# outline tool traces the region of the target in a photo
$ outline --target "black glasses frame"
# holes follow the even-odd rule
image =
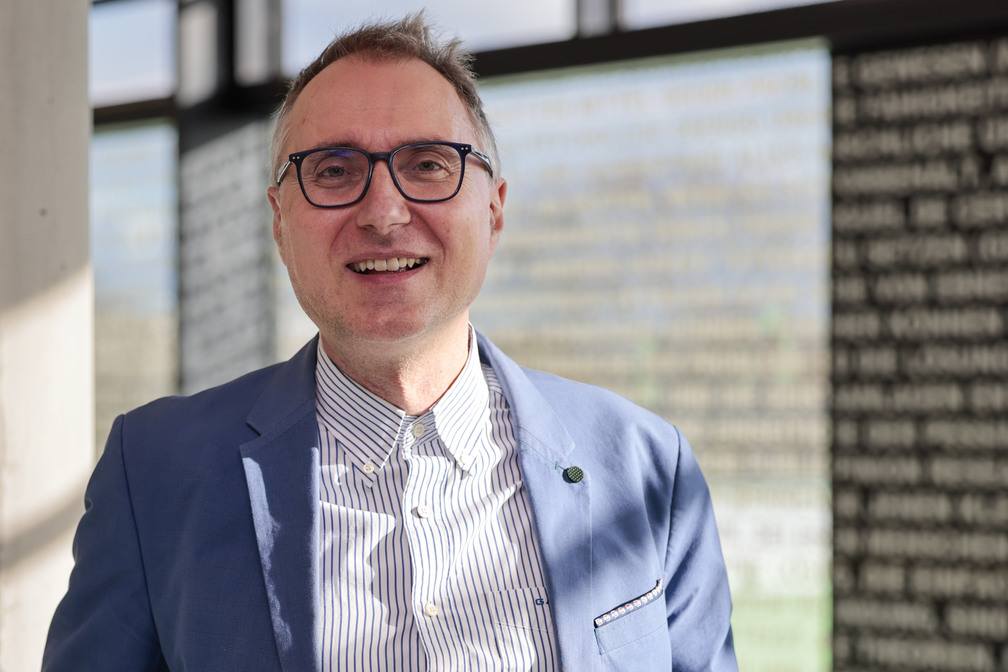
[[[299,186],[305,199],[312,205],[319,208],[337,208],[348,207],[361,201],[366,195],[370,187],[376,161],[385,161],[394,185],[402,196],[411,202],[428,203],[444,202],[454,197],[460,191],[465,175],[466,157],[471,155],[479,161],[492,177],[494,175],[493,166],[489,156],[473,148],[470,144],[441,141],[407,143],[394,148],[386,152],[368,152],[360,148],[340,146],[322,147],[292,153],[278,171],[275,182],[276,186],[280,185],[290,166],[295,166]],[[460,160],[460,172],[458,182],[453,192],[446,197],[434,199],[422,199],[409,196],[400,184],[392,167],[395,155],[405,149],[429,145],[439,145],[453,148],[458,152]],[[353,151],[368,158],[368,172],[361,192],[355,200],[335,205],[322,205],[315,202],[310,198],[303,182],[301,167],[305,159],[315,153],[335,150]]]

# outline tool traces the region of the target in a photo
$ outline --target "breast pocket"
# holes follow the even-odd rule
[[[595,636],[605,669],[620,672],[641,672],[657,670],[667,670],[671,668],[671,652],[667,634],[667,621],[661,579],[651,590],[595,618]]]
[[[493,621],[496,647],[502,670],[555,670],[554,660],[555,656],[552,640],[553,626],[545,588],[521,588],[493,592],[483,595]]]

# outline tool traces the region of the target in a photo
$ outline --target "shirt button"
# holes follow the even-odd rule
[[[414,437],[418,439],[422,437],[427,431],[426,425],[420,422],[418,422],[413,425],[412,430]]]
[[[430,617],[436,617],[440,612],[439,607],[435,604],[431,602],[427,602],[424,606],[423,610],[426,615]]]
[[[370,462],[366,462],[362,465],[362,469],[364,473],[369,475],[374,473],[376,467]]]
[[[421,504],[415,507],[414,512],[417,517],[424,519],[431,517],[432,511],[429,505]]]

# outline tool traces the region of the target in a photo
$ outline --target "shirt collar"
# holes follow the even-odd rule
[[[419,416],[411,416],[368,390],[346,375],[329,359],[319,340],[316,373],[316,407],[319,421],[329,433],[335,436],[341,447],[365,474],[372,471],[364,466],[369,463],[377,470],[383,468],[398,441],[417,424],[423,424],[427,431],[415,441],[423,444],[438,437],[458,466],[468,473],[472,469],[481,436],[489,419],[489,392],[479,359],[477,342],[474,331],[470,324],[468,356],[462,371],[432,408]]]

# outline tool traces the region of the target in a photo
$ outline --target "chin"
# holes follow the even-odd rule
[[[351,325],[342,324],[333,332],[360,342],[370,342],[392,344],[420,337],[432,331],[432,325],[424,321],[404,319],[401,316],[385,320],[377,319],[369,319],[366,325],[357,324]]]
[[[408,346],[410,341],[418,342],[428,339],[437,339],[450,336],[455,330],[468,324],[468,310],[445,310],[449,306],[439,305],[439,301],[425,301],[420,304],[373,305],[368,307],[360,305],[346,306],[322,306],[320,302],[303,302],[321,310],[305,310],[329,341],[353,343],[366,347],[368,343],[388,346],[401,345]]]

